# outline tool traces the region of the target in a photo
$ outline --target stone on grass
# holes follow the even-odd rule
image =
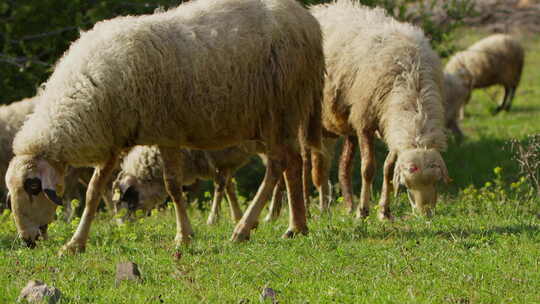
[[[264,302],[269,299],[270,303],[277,304],[278,302],[276,298],[276,292],[271,288],[265,286],[262,291],[260,297],[261,302]]]
[[[19,297],[17,301],[20,303],[34,303],[55,304],[60,300],[61,296],[61,292],[56,288],[48,285],[38,280],[30,280],[21,292]]]
[[[125,262],[117,264],[116,277],[116,285],[119,285],[121,281],[127,280],[140,281],[141,279],[141,275],[139,270],[137,264],[136,264],[132,262]]]

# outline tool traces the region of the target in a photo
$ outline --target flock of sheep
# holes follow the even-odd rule
[[[61,252],[84,251],[92,223],[102,194],[112,210],[120,208],[152,210],[170,196],[175,206],[177,243],[187,243],[194,237],[181,188],[199,179],[212,179],[215,184],[215,194],[208,224],[217,222],[222,196],[227,195],[232,217],[237,223],[231,240],[247,240],[267,201],[273,196],[268,221],[279,216],[279,196],[286,186],[290,220],[284,238],[307,232],[309,174],[320,193],[320,209],[328,210],[328,178],[333,146],[340,135],[345,139],[339,166],[340,182],[348,208],[361,218],[368,215],[375,169],[374,142],[377,137],[387,145],[389,152],[383,166],[384,177],[378,212],[379,219],[391,219],[390,200],[402,184],[406,188],[413,209],[422,214],[431,214],[437,200],[436,183],[451,180],[441,153],[447,146],[446,129],[453,131],[459,141],[463,135],[458,124],[473,89],[498,84],[505,86],[505,97],[496,111],[509,110],[520,79],[524,54],[520,44],[507,35],[494,35],[455,55],[444,68],[421,28],[397,21],[380,9],[372,9],[347,0],[305,8],[294,0],[196,0],[150,15],[120,17],[98,23],[73,43],[56,65],[53,73],[35,97],[0,108],[3,147],[11,162],[2,163],[8,196],[19,235],[31,247],[39,237],[47,237],[47,225],[53,221],[57,206],[77,196],[82,184],[86,187],[86,202],[79,226]],[[242,213],[237,201],[235,185],[231,178],[254,154],[263,158],[266,168],[264,179],[248,208]],[[362,185],[359,207],[353,203],[350,169],[357,142],[360,148]],[[91,178],[87,170],[78,167],[94,167]]]

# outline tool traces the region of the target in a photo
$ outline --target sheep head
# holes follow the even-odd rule
[[[144,181],[131,174],[123,172],[120,172],[112,186],[113,196],[112,200],[116,211],[119,215],[123,209],[127,211],[124,217],[120,219],[120,222],[131,219],[134,212],[138,210],[143,210],[144,212],[148,212],[154,208],[165,199],[165,193],[162,179],[158,181]]]
[[[8,204],[11,204],[16,225],[19,235],[26,243],[30,247],[34,247],[38,237],[46,238],[47,226],[55,219],[56,209],[62,202],[61,196],[63,193],[63,182],[65,166],[55,162],[50,162],[44,159],[25,155],[26,156],[16,156],[11,160],[5,177],[8,190]]]
[[[396,196],[400,185],[404,185],[407,189],[409,200],[414,211],[422,215],[432,216],[437,200],[437,192],[436,185],[441,180],[447,183],[450,181],[445,163],[438,151],[434,149],[412,149],[401,152],[395,165],[393,182]]]

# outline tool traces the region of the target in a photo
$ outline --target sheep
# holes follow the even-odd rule
[[[14,209],[14,216],[19,236],[29,244],[39,235],[39,227],[50,222],[60,198],[66,165],[95,167],[87,192],[85,209],[79,225],[72,237],[60,250],[60,254],[84,251],[97,206],[98,198],[116,165],[119,153],[136,145],[158,145],[163,162],[163,173],[167,192],[174,202],[177,222],[175,242],[179,245],[189,245],[193,232],[182,196],[182,173],[176,170],[180,165],[177,148],[222,149],[252,139],[264,144],[269,160],[264,179],[257,194],[232,235],[232,241],[247,240],[263,205],[278,177],[283,171],[289,195],[290,221],[284,238],[308,231],[301,189],[301,155],[297,147],[301,146],[315,150],[320,149],[321,129],[321,102],[325,67],[320,26],[307,10],[294,0],[194,0],[164,12],[140,16],[125,16],[99,22],[72,44],[56,65],[41,96],[42,101],[17,134],[13,146],[15,156],[10,163],[6,178]]]
[[[459,77],[473,89],[480,88],[485,88],[494,85],[502,85],[505,90],[505,95],[501,102],[495,110],[494,114],[498,113],[502,110],[509,111],[511,107],[515,92],[519,84],[524,62],[524,50],[519,41],[506,34],[495,34],[482,39],[463,51],[457,53],[451,57],[445,67],[445,72]],[[465,103],[469,103],[467,98]]]
[[[388,147],[389,151],[384,164],[384,177],[378,217],[382,220],[391,219],[389,207],[390,194],[393,184],[396,195],[400,184],[406,185],[413,211],[429,215],[437,200],[436,181],[449,180],[446,166],[440,152],[446,149],[446,137],[444,128],[443,85],[441,66],[439,57],[432,49],[422,30],[412,25],[399,22],[389,16],[381,9],[371,9],[348,0],[339,0],[330,4],[312,6],[310,10],[320,23],[324,37],[324,48],[327,70],[322,108],[323,128],[329,132],[343,136],[348,140],[357,135],[361,152],[362,187],[359,206],[356,211],[357,218],[366,218],[369,212],[369,203],[375,167],[374,142],[377,132]],[[321,183],[329,178],[321,167],[324,157],[319,151],[312,154],[314,182],[320,190]]]
[[[236,195],[236,187],[231,178],[237,170],[247,164],[254,153],[258,150],[254,142],[221,150],[209,151],[182,149],[177,151],[181,160],[179,169],[183,177],[182,181],[184,185],[192,185],[197,179],[214,181],[214,197],[210,214],[207,221],[208,225],[214,224],[218,221],[220,204],[225,190],[230,205],[231,218],[236,222],[240,221],[242,215]],[[167,195],[163,182],[162,159],[157,146],[135,146],[122,161],[121,170],[112,186],[112,190],[115,194],[114,203],[122,208],[126,208],[130,211],[140,209],[147,213],[165,200]]]

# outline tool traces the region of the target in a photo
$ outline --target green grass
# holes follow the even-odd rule
[[[248,243],[234,244],[228,241],[233,227],[226,215],[216,228],[205,225],[206,212],[191,209],[190,214],[197,237],[190,248],[177,251],[173,244],[175,225],[171,209],[122,227],[112,224],[108,216],[102,213],[94,223],[90,242],[86,253],[72,256],[57,257],[57,251],[71,236],[77,223],[56,222],[50,228],[50,240],[40,242],[35,250],[26,249],[17,238],[13,222],[7,213],[0,217],[0,303],[12,303],[29,279],[39,279],[59,288],[64,296],[62,303],[161,303],[240,303],[257,303],[263,286],[268,286],[277,291],[277,299],[283,303],[540,303],[540,200],[530,194],[526,181],[510,188],[510,182],[520,179],[510,151],[504,148],[508,139],[540,132],[540,39],[528,41],[527,67],[512,112],[493,117],[489,113],[494,104],[486,92],[475,92],[463,127],[468,139],[461,147],[451,145],[445,156],[454,183],[446,188],[437,208],[437,215],[429,220],[409,216],[410,208],[403,193],[391,207],[398,220],[391,223],[379,223],[373,215],[365,221],[354,220],[335,204],[332,217],[322,217],[315,211],[309,223],[310,235],[290,240],[278,238],[286,229],[287,221],[284,217],[274,224],[261,223]],[[138,263],[144,280],[140,282],[125,282],[115,288],[114,278],[116,263],[129,260]],[[493,167],[502,166],[502,173],[495,175]]]

